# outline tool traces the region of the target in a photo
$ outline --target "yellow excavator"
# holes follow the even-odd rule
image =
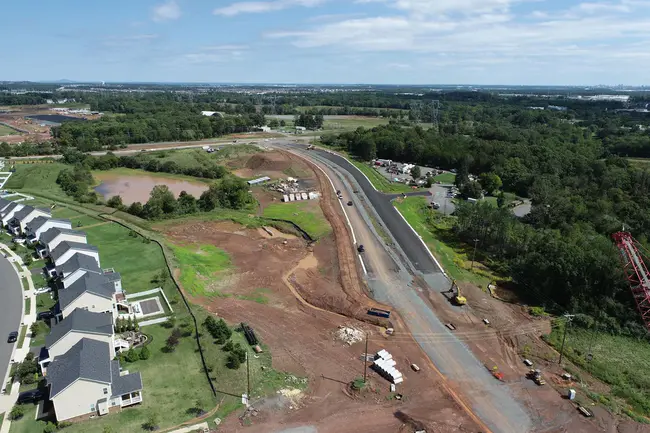
[[[461,295],[461,290],[457,284],[455,278],[452,282],[450,290],[447,292],[453,294],[452,301],[457,305],[461,306],[466,305],[467,301],[465,297]]]

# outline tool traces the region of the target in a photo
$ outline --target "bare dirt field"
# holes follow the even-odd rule
[[[281,179],[289,177],[293,177],[301,179],[306,178],[313,178],[313,172],[299,159],[290,153],[278,151],[272,151],[270,152],[262,152],[250,155],[246,155],[239,158],[228,161],[226,165],[229,169],[233,170],[236,175],[244,178],[248,178],[260,176],[268,176],[272,179]]]
[[[4,123],[18,130],[16,134],[3,136],[0,138],[0,142],[6,142],[10,144],[14,144],[21,143],[25,141],[38,142],[50,141],[51,137],[51,127],[46,125],[42,126],[35,120],[25,119],[25,116],[35,115],[56,114],[61,114],[50,110],[50,108],[45,106],[23,107],[2,107],[4,112],[0,112],[0,122]],[[83,115],[65,112],[66,116],[83,118],[93,120],[99,116]]]
[[[408,335],[398,318],[391,325],[402,338],[387,337],[379,323],[368,323],[367,307],[380,306],[366,296],[364,284],[357,270],[356,255],[338,203],[330,187],[322,188],[321,209],[332,225],[333,233],[313,245],[295,236],[280,233],[276,230],[250,229],[231,222],[199,222],[160,227],[172,241],[181,244],[213,244],[230,254],[234,272],[220,288],[228,297],[192,299],[231,323],[247,322],[272,352],[274,368],[308,378],[310,387],[298,401],[274,395],[254,402],[255,417],[240,418],[242,411],[228,418],[219,428],[229,432],[279,432],[292,427],[317,428],[318,433],[365,432],[412,432],[419,429],[440,432],[477,432],[477,428],[470,418],[441,387],[439,379],[431,369],[424,369],[416,373],[408,368],[411,363],[426,364],[427,360],[417,344]],[[363,375],[362,355],[366,351],[363,340],[350,345],[335,335],[342,325],[368,334],[369,354],[384,348],[391,352],[406,380],[396,390],[403,396],[399,401],[390,390],[389,383],[368,368],[369,385],[361,392],[353,391],[349,384]],[[276,164],[273,168],[285,170],[288,166],[282,158],[254,159],[255,164]],[[312,172],[315,182],[322,182],[322,172],[317,176]],[[260,288],[264,288],[264,299],[259,298]]]

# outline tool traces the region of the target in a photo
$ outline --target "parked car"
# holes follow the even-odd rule
[[[24,238],[20,238],[16,237],[12,239],[12,242],[22,245],[24,245],[26,241]]]
[[[32,390],[26,391],[19,394],[17,401],[18,404],[34,403],[44,398],[44,392],[39,389],[34,389]]]
[[[352,206],[353,204],[353,202],[352,201],[348,201],[347,204],[348,206]]]
[[[36,319],[39,320],[48,320],[53,318],[54,316],[54,314],[50,311],[45,311],[37,314]]]
[[[9,333],[7,341],[9,343],[13,343],[17,341],[18,337],[18,332],[14,331],[13,331]]]

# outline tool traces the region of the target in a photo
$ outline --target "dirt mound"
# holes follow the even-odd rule
[[[245,168],[256,171],[282,171],[291,167],[291,161],[287,159],[284,155],[278,153],[274,153],[261,153],[251,156],[245,164]]]

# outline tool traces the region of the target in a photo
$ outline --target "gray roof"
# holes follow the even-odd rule
[[[14,214],[13,217],[14,219],[21,220],[27,216],[35,210],[35,208],[31,206],[27,205],[21,209]]]
[[[4,209],[2,213],[3,217],[8,213],[21,204],[16,202],[12,202],[11,204]]]
[[[75,253],[71,258],[62,265],[56,267],[57,274],[70,273],[75,271],[78,269],[83,269],[92,272],[100,274],[101,270],[98,265],[95,259],[85,254],[79,253]]]
[[[86,338],[83,338],[69,349],[66,353],[55,358],[53,362],[48,366],[46,379],[50,387],[50,398],[54,397],[73,383],[79,379],[84,379],[109,384],[112,378],[111,371],[111,365],[109,344],[104,342]]]
[[[108,280],[112,282],[119,281],[121,280],[121,276],[119,272],[118,272],[112,271],[114,272],[104,272],[103,274]]]
[[[88,251],[98,251],[97,247],[88,244],[77,242],[63,241],[51,252],[50,256],[52,259],[52,261],[55,261],[66,253],[69,249],[76,249]]]
[[[0,210],[2,210],[8,206],[12,203],[12,201],[0,198]]]
[[[80,278],[68,287],[58,291],[59,299],[60,309],[63,310],[82,294],[88,292],[108,299],[112,299],[115,289],[114,284],[105,277],[101,275],[93,273],[87,273],[81,278]]]
[[[60,219],[52,219],[48,217],[40,216],[27,223],[26,228],[33,232],[34,232],[43,226],[48,221],[54,222],[71,224],[70,220]]]
[[[142,379],[140,373],[131,373],[120,377],[120,366],[119,361],[114,360],[111,361],[112,379],[111,388],[112,386],[112,397],[116,397],[136,391],[139,391],[143,389]]]
[[[49,229],[41,235],[40,239],[43,244],[47,245],[53,240],[60,234],[67,234],[83,236],[85,237],[87,235],[83,232],[70,229],[66,229],[58,227],[54,227]]]
[[[75,331],[91,334],[108,335],[113,335],[112,314],[98,313],[76,308],[70,315],[60,322],[53,326],[50,332],[46,337],[46,347],[50,347],[70,332]]]

